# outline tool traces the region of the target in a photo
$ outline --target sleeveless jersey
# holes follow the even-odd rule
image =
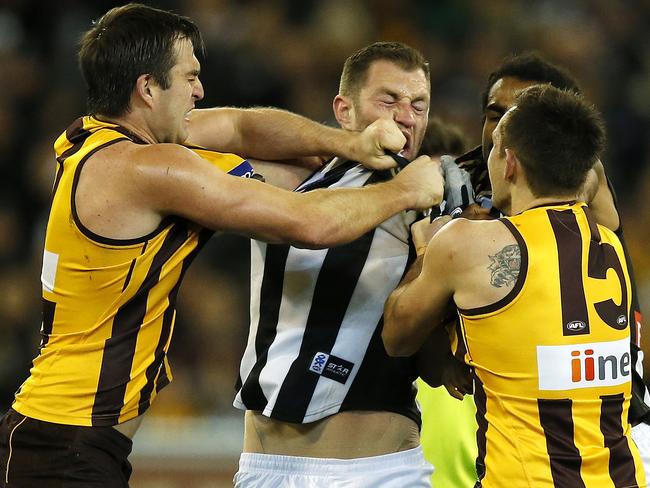
[[[409,226],[415,220],[416,212],[402,212],[351,243],[324,250],[300,249],[286,245],[271,245],[252,241],[251,288],[251,322],[248,343],[241,362],[239,388],[233,405],[238,408],[259,411],[269,417],[288,422],[309,423],[345,410],[390,411],[400,413],[420,423],[419,412],[415,403],[415,362],[410,358],[391,358],[386,354],[381,337],[384,301],[399,282],[409,262],[411,249]],[[296,189],[302,192],[328,187],[359,187],[391,177],[387,172],[371,172],[355,162],[335,159]]]
[[[641,348],[641,337],[643,320],[632,265],[627,251],[621,222],[615,233],[621,242],[626,253],[627,261],[627,270],[631,278],[632,294],[633,319],[630,323],[631,358],[633,367],[632,374],[632,398],[629,411],[630,422],[635,425],[641,422],[650,424],[650,393],[643,377],[643,364],[644,354]],[[491,206],[491,190],[486,163],[483,159],[481,145],[477,147],[456,159],[456,163],[470,173],[473,186],[478,201],[487,206]],[[464,343],[460,341],[456,343],[453,350],[458,358],[462,358],[465,352]],[[620,217],[619,208],[615,192],[610,180],[606,181],[613,198],[616,211]],[[495,217],[501,216],[499,211],[493,208]],[[457,329],[456,336],[461,334]]]
[[[154,232],[140,238],[119,240],[102,237],[85,228],[79,220],[75,204],[75,192],[82,166],[92,154],[119,141],[130,140],[137,143],[144,143],[124,128],[86,116],[75,121],[56,141],[57,169],[45,240],[42,273],[43,319],[39,354],[33,362],[29,377],[17,393],[13,408],[25,416],[55,423],[85,426],[110,426],[132,419],[145,411],[158,393],[172,379],[167,354],[174,327],[176,297],[183,276],[190,262],[213,232],[178,217],[167,217]],[[253,173],[250,164],[238,156],[218,153],[195,148],[196,152],[224,171],[249,177]]]
[[[628,415],[631,393],[632,366],[630,353],[631,285],[622,244],[612,231],[595,224],[585,204],[558,204],[531,209],[519,215],[501,219],[514,235],[521,251],[521,270],[513,290],[503,299],[492,305],[470,310],[460,310],[462,335],[466,346],[465,360],[474,369],[478,430],[477,485],[486,488],[507,486],[526,487],[585,487],[614,488],[645,486],[643,468],[636,447],[631,439]]]

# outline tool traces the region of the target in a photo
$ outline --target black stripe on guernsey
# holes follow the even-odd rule
[[[602,401],[600,421],[600,428],[604,438],[604,445],[610,450],[609,465],[609,472],[615,488],[637,487],[635,473],[636,471],[633,457],[628,445],[628,438],[624,436],[622,421],[622,415],[624,399],[623,393],[614,395],[605,395],[600,397]]]
[[[574,441],[574,427],[572,415],[572,401],[568,399],[538,399],[538,408],[541,426],[544,430],[552,477],[556,487],[586,488],[580,473],[582,459]]]
[[[141,392],[138,415],[142,415],[150,405],[151,394],[154,388],[158,391],[169,382],[164,365],[165,352],[164,348],[170,339],[178,292],[184,276],[191,263],[213,233],[209,231],[204,231],[201,235],[196,248],[184,259],[179,277],[175,285],[168,295],[168,304],[163,316],[161,331],[158,343],[155,350],[154,359],[147,368],[145,374],[147,381]]]
[[[325,258],[314,288],[314,296],[307,320],[299,354],[292,364],[280,389],[273,411],[272,416],[281,420],[303,418],[306,412],[317,384],[321,376],[308,370],[316,352],[329,353],[335,342],[343,319],[364,266],[372,243],[375,231],[374,229],[358,239],[347,244],[330,249]]]
[[[414,357],[388,357],[381,336],[383,321],[383,316],[373,333],[358,371],[340,407],[340,411],[359,410],[395,412],[411,419],[420,427],[422,423],[421,414],[415,403],[417,389],[414,383],[418,376],[416,365]],[[386,385],[393,385],[390,394],[386,394]]]
[[[264,272],[261,285],[260,296],[265,298],[260,303],[258,330],[255,338],[256,362],[247,378],[243,378],[244,383],[241,392],[241,397],[244,404],[255,409],[263,409],[268,402],[259,383],[259,376],[267,361],[269,348],[275,339],[280,307],[282,300],[285,267],[290,247],[285,245],[272,245],[268,244],[266,250]]]
[[[48,300],[42,297],[42,321],[41,344],[41,348],[45,346],[48,342],[52,331],[55,312],[56,307],[56,303]]]
[[[172,228],[166,237],[161,247],[154,257],[146,276],[138,290],[132,298],[118,310],[114,318],[111,336],[105,343],[98,385],[92,415],[92,426],[111,426],[118,423],[120,411],[123,406],[125,390],[129,380],[139,330],[146,314],[148,296],[151,289],[158,283],[162,267],[178,249],[183,246],[188,235],[188,231],[185,224],[178,224]]]
[[[517,297],[522,288],[526,278],[528,269],[528,249],[523,238],[517,229],[509,220],[503,218],[499,220],[510,230],[518,245],[520,250],[520,270],[516,281],[512,289],[508,294],[496,302],[492,304],[480,307],[469,309],[458,309],[462,314],[468,316],[472,316],[479,315],[496,311],[504,307]]]
[[[477,485],[480,486],[480,482],[485,475],[486,471],[485,463],[486,449],[486,436],[488,428],[488,423],[486,419],[486,415],[487,401],[485,392],[482,383],[474,371],[472,373],[474,381],[474,398],[476,406],[476,418],[478,426],[476,436],[478,451],[475,465],[478,479]]]
[[[555,236],[558,255],[560,288],[562,315],[563,336],[586,334],[590,333],[589,320],[586,302],[584,295],[584,289],[582,267],[582,238],[575,214],[570,210],[563,211],[553,210],[546,210]],[[581,322],[586,325],[581,328],[569,328],[570,323]]]
[[[394,412],[404,415],[415,421],[420,428],[422,421],[420,412],[415,402],[417,391],[414,382],[418,376],[417,367],[414,357],[389,357],[385,349],[381,335],[383,328],[383,314],[374,331],[354,380],[340,407],[340,411],[353,410],[378,410]],[[417,252],[409,235],[409,252],[407,262],[400,280],[406,275],[410,266],[417,259]],[[385,394],[387,384],[392,384],[394,388],[389,396]]]
[[[343,178],[348,171],[359,164],[359,163],[352,161],[346,161],[325,174],[319,179],[304,186],[299,186],[297,191],[304,192],[320,188],[329,187]]]

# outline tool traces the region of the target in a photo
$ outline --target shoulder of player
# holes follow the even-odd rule
[[[123,172],[123,177],[135,183],[172,184],[176,181],[185,180],[189,177],[196,178],[221,178],[225,173],[217,169],[214,165],[191,149],[182,145],[165,143],[146,145],[130,144],[126,143],[123,149],[123,153],[117,154],[112,163]]]
[[[489,253],[493,253],[495,248],[500,248],[515,241],[513,236],[503,223],[498,220],[472,220],[459,218],[451,221],[440,230],[430,244],[431,249],[426,252],[434,252],[439,259],[449,271],[456,272],[475,266],[478,262],[482,262]]]

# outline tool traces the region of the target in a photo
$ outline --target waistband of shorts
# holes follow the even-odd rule
[[[239,461],[239,471],[256,472],[273,472],[279,474],[312,474],[316,471],[322,474],[363,473],[370,471],[385,471],[395,468],[404,469],[405,465],[420,466],[425,462],[421,446],[412,449],[383,455],[369,457],[349,459],[321,458],[276,455],[253,453],[241,453]]]
[[[133,443],[131,439],[111,426],[80,426],[54,423],[26,416],[15,410],[11,407],[5,416],[10,422],[21,423],[20,433],[28,432],[31,437],[47,443],[52,439],[65,442],[83,442],[101,446],[107,450],[125,459],[129,456],[132,451]]]

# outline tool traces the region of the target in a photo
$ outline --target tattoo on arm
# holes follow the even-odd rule
[[[494,255],[488,255],[491,261],[488,268],[491,272],[491,285],[495,287],[509,286],[513,286],[519,276],[521,260],[521,254],[519,246],[516,244],[508,245]]]

